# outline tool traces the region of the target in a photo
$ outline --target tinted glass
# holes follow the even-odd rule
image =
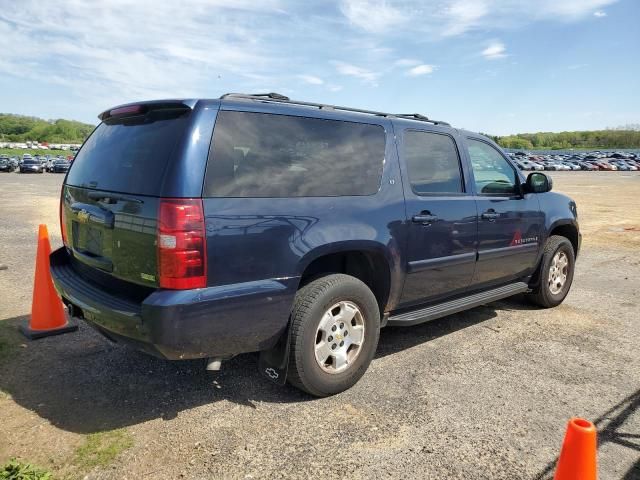
[[[385,147],[385,133],[381,126],[341,121],[247,112],[220,111],[216,121],[213,145],[206,174],[205,195],[215,197],[284,197],[370,195],[378,191],[382,171]]]
[[[468,150],[473,170],[475,180],[476,190],[478,194],[498,194],[500,195],[516,193],[516,175],[515,171],[501,154],[494,148],[488,144],[477,140],[467,139]]]
[[[416,194],[445,193],[459,193],[463,192],[459,158],[456,146],[452,138],[446,135],[434,133],[414,131],[407,131],[404,137],[404,154],[407,165],[409,178],[412,189]]]
[[[187,116],[183,111],[151,111],[143,117],[100,124],[86,142],[74,160],[67,179],[67,184],[95,189],[143,195],[159,195],[164,172],[167,165],[174,157],[174,151],[186,128]]]

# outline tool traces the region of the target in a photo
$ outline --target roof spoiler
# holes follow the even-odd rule
[[[115,117],[122,118],[143,115],[150,111],[155,110],[178,109],[192,110],[197,102],[197,100],[191,99],[186,100],[167,100],[140,102],[125,104],[114,107],[104,111],[97,117],[102,121]]]

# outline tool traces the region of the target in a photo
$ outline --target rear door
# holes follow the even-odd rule
[[[515,280],[533,272],[541,244],[544,219],[539,207],[538,197],[534,194],[523,194],[520,187],[522,180],[515,168],[500,151],[484,139],[468,137],[464,140],[472,169],[474,187],[479,216],[478,223],[478,259],[472,284],[478,288]]]
[[[459,293],[468,287],[473,276],[476,258],[477,214],[475,201],[465,182],[465,174],[456,140],[449,132],[406,129],[399,134],[408,226],[408,252],[407,274],[403,290],[400,307],[432,301]]]
[[[189,108],[155,108],[147,104],[144,108],[109,117],[100,124],[81,148],[70,169],[63,188],[62,211],[63,230],[66,234],[66,245],[73,258],[74,268],[82,275],[107,287],[125,287],[131,283],[155,288],[158,284],[156,243],[158,207],[166,171],[177,158],[188,124],[191,112]]]

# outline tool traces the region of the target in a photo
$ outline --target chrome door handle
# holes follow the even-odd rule
[[[491,221],[496,221],[494,220],[500,217],[500,214],[492,210],[488,210],[490,211],[484,212],[481,216],[481,218],[484,219]]]
[[[416,223],[420,223],[424,225],[428,225],[438,220],[438,218],[436,215],[426,214],[420,214],[412,216],[412,221]]]

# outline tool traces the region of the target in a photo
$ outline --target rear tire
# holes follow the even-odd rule
[[[545,308],[549,308],[554,307],[562,303],[569,291],[573,280],[575,265],[575,255],[572,244],[566,237],[554,235],[547,239],[544,250],[539,272],[539,279],[538,286],[533,289],[528,298],[531,302]]]
[[[378,344],[380,325],[380,315],[377,301],[370,289],[361,281],[354,277],[342,274],[331,274],[308,283],[297,292],[291,316],[291,346],[288,381],[294,386],[314,396],[323,397],[339,393],[353,386],[364,374],[372,360]]]

